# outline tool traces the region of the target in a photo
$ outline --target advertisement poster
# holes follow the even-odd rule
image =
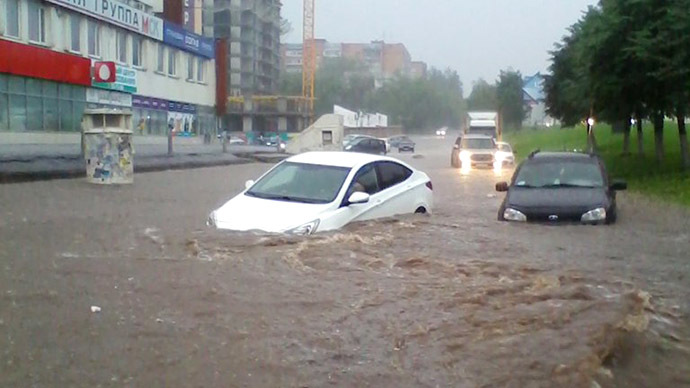
[[[171,128],[176,134],[181,136],[190,135],[193,133],[195,114],[193,113],[170,111],[168,113],[168,128]]]

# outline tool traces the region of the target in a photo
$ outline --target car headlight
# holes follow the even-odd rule
[[[309,235],[315,232],[319,225],[320,220],[318,219],[302,225],[287,231],[284,233],[295,235]]]
[[[459,156],[460,160],[464,163],[469,163],[471,160],[471,152],[464,150],[460,152]]]
[[[210,227],[215,227],[217,226],[216,219],[216,212],[214,211],[210,213],[206,222],[206,225]]]
[[[527,217],[521,212],[517,210],[510,208],[506,208],[503,214],[503,218],[508,221],[525,222],[527,221]]]
[[[352,149],[352,145],[347,145],[345,148],[345,150],[348,150]]]
[[[286,144],[284,143],[280,143],[279,147],[281,150],[285,150],[286,148]]]
[[[606,209],[604,208],[597,208],[587,212],[582,215],[581,220],[583,222],[591,222],[602,221],[606,220],[607,215],[606,213]]]
[[[501,152],[497,152],[494,156],[495,161],[501,163],[507,159],[507,155]]]

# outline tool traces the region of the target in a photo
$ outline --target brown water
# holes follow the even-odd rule
[[[403,157],[431,174],[437,205],[432,216],[410,216],[351,225],[342,231],[305,238],[239,234],[208,230],[202,227],[206,214],[267,168],[264,164],[137,175],[134,187],[98,188],[75,180],[0,186],[0,238],[0,386],[227,386],[258,387],[295,386],[561,387],[690,386],[689,297],[688,212],[630,195],[621,196],[619,223],[611,227],[511,225],[494,221],[500,200],[490,190],[497,178],[487,171],[464,176],[446,167],[448,145],[435,140],[420,140],[418,147],[424,158]]]

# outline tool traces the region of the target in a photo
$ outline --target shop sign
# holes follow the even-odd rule
[[[159,18],[127,5],[116,0],[45,0],[47,1],[73,10],[139,33],[150,37],[157,40],[163,40],[163,20]]]
[[[165,43],[200,56],[203,56],[207,58],[214,58],[215,52],[213,40],[185,30],[182,28],[176,25],[166,21],[164,24],[164,31],[163,40]]]
[[[92,86],[99,88],[129,93],[137,93],[137,72],[136,70],[122,65],[116,64],[116,77],[115,82],[110,83],[102,82],[93,82]]]

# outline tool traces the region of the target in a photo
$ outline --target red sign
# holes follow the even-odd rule
[[[116,81],[116,66],[114,62],[95,62],[94,67],[94,82],[102,82],[111,83]]]
[[[90,69],[92,64],[89,59],[74,55],[62,53],[30,45],[18,43],[0,39],[0,73],[7,73],[22,76],[31,77],[87,86],[91,85]]]

